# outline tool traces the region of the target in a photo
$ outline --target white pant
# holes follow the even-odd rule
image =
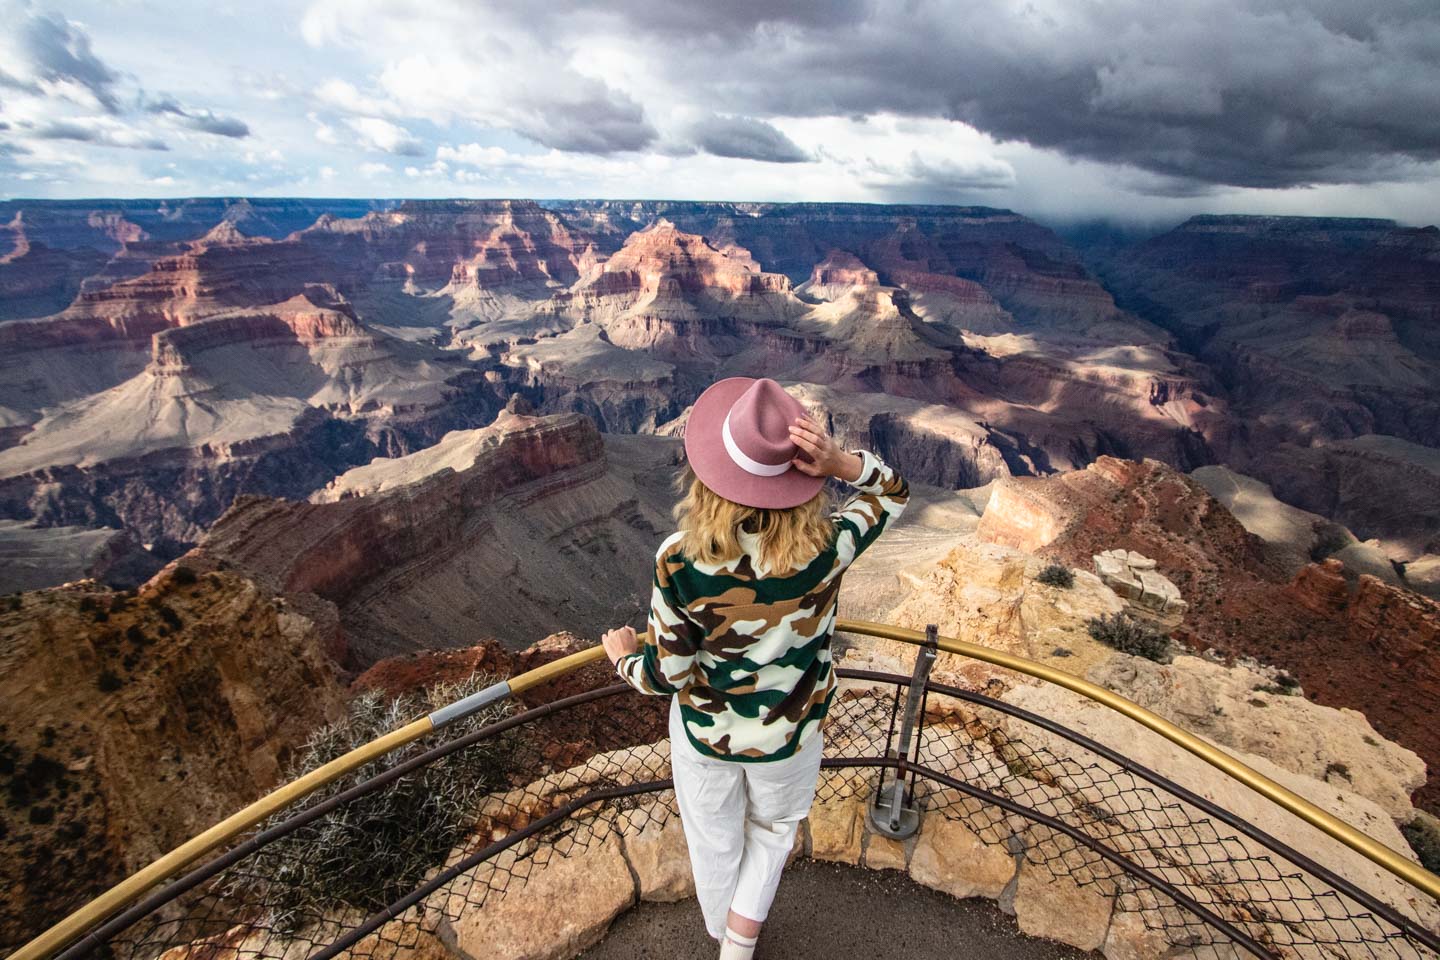
[[[746,762],[721,760],[698,753],[683,731],[678,700],[672,697],[669,721],[672,774],[700,904],[709,933],[717,939],[723,936],[729,910],[759,922],[766,918],[801,820],[808,815],[815,794],[823,747],[823,731],[812,732],[809,742],[791,757],[778,761]]]

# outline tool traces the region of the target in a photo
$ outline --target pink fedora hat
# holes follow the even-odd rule
[[[807,415],[806,408],[772,379],[736,377],[719,380],[704,391],[693,406],[685,427],[684,442],[688,462],[700,480],[721,497],[744,505],[762,508],[789,508],[808,501],[823,485],[826,478],[810,476],[794,468],[790,462],[802,453],[789,437],[788,426],[798,417]]]

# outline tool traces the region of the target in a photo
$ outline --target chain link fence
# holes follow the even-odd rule
[[[496,899],[526,895],[527,883],[560,863],[654,831],[678,817],[671,788],[664,698],[643,698],[621,685],[586,691],[529,709],[496,705],[438,745],[411,745],[307,799],[67,949],[61,960],[326,960],[334,956],[405,960],[443,955],[437,932],[479,922]],[[845,681],[825,728],[826,758],[816,802],[853,804],[873,795],[882,776],[904,775],[922,813],[962,824],[982,842],[1007,852],[1020,867],[1062,879],[1137,918],[1158,949],[1178,948],[1207,956],[1436,958],[1433,932],[1207,801],[1052,722],[977,694],[933,685],[927,690],[911,757],[892,756],[906,689],[904,677],[841,671]]]

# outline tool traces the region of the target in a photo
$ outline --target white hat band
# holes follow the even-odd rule
[[[780,464],[767,464],[756,461],[746,455],[739,447],[731,434],[729,416],[728,412],[722,427],[722,437],[727,453],[735,464],[748,473],[759,476],[776,476],[789,470],[791,465],[788,461]]]

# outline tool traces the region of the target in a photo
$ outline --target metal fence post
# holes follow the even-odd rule
[[[867,807],[867,821],[876,832],[895,839],[907,839],[919,829],[919,812],[911,797],[907,796],[906,781],[903,771],[896,769],[888,785],[877,789],[872,802]],[[931,624],[926,626],[926,643],[917,649],[916,660],[908,688],[898,743],[890,755],[894,759],[907,759],[917,730],[931,667],[936,656],[938,631],[937,625]]]

